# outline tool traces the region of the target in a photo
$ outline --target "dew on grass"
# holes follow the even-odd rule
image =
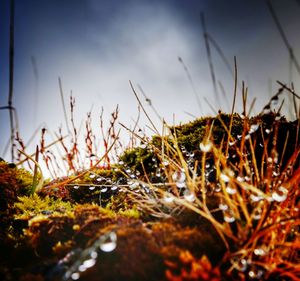
[[[226,188],[227,193],[231,195],[235,194],[237,192],[235,188],[229,185],[227,185]]]
[[[228,209],[228,205],[222,202],[219,204],[219,209],[223,211],[229,210]]]
[[[184,183],[186,179],[186,176],[184,170],[181,170],[174,172],[172,176],[173,181],[175,181],[177,183]]]
[[[230,210],[226,210],[228,211],[224,212],[224,221],[228,223],[233,223],[235,220],[235,218]]]
[[[77,185],[73,186],[73,189],[77,189],[76,190],[80,188],[78,187],[80,186]]]
[[[278,202],[282,202],[286,200],[287,198],[288,191],[284,186],[280,186],[277,190],[272,193],[272,197],[274,201]]]
[[[256,220],[260,220],[262,216],[262,209],[259,207],[258,207],[253,211],[252,216],[253,214],[253,219]]]
[[[194,202],[196,199],[195,194],[188,189],[187,188],[184,192],[184,199],[189,202]]]
[[[260,125],[258,124],[252,124],[250,127],[249,134],[251,134],[258,130],[258,129]]]
[[[74,280],[78,280],[80,278],[80,274],[78,272],[74,272],[73,274],[72,272],[71,279]]]
[[[202,142],[201,142],[199,146],[201,151],[204,152],[209,152],[212,148],[213,144],[212,146],[212,142],[207,140],[208,141]]]
[[[114,185],[111,186],[111,190],[114,191],[118,189],[118,186],[114,184]]]
[[[107,192],[108,188],[109,187],[104,186],[100,189],[101,193],[103,193]]]
[[[93,179],[97,176],[93,173],[92,173],[88,176],[92,179]]]
[[[166,193],[163,198],[164,202],[167,203],[172,203],[174,200],[174,196],[168,193]]]
[[[90,185],[89,190],[94,190],[95,188],[95,186],[91,186]]]
[[[116,233],[112,231],[105,237],[104,238],[102,242],[100,243],[99,248],[104,252],[111,252],[116,249],[117,243],[117,237]]]

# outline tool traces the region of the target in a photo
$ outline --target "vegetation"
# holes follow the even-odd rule
[[[109,154],[113,146],[118,146],[118,138],[111,126],[105,139],[107,149],[103,157],[89,161],[90,168],[74,170],[78,166],[79,152],[72,157],[69,152],[74,150],[74,141],[70,151],[61,138],[56,144],[64,145],[67,157],[63,158],[69,166],[68,173],[74,172],[68,176],[45,182],[43,188],[33,189],[40,177],[35,170],[34,175],[5,161],[0,161],[1,219],[2,230],[0,244],[2,249],[0,267],[1,280],[78,280],[151,280],[187,281],[192,280],[298,280],[299,271],[299,181],[300,177],[299,162],[299,118],[292,122],[280,115],[280,109],[270,102],[262,113],[252,118],[246,115],[218,113],[215,117],[205,117],[173,127],[165,125],[165,136],[155,135],[150,140],[131,131],[141,144],[127,149],[118,155],[118,161],[112,163]],[[271,100],[279,98],[283,91],[279,91]],[[91,138],[87,145],[93,152]],[[117,119],[114,114],[112,127]],[[49,162],[49,158],[44,157],[44,161]],[[42,148],[38,153],[45,153]],[[93,135],[89,128],[88,134]]]

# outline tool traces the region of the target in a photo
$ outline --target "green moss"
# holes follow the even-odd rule
[[[16,213],[15,218],[17,219],[30,218],[39,215],[47,215],[67,213],[72,211],[74,206],[69,202],[65,202],[60,199],[55,199],[47,196],[43,198],[36,194],[32,194],[34,195],[19,197],[18,200],[20,201],[14,204],[14,208],[16,209]]]

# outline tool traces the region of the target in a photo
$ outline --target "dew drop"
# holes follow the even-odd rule
[[[271,130],[269,129],[265,129],[266,134],[270,134]]]
[[[172,203],[174,200],[174,196],[172,196],[172,195],[167,193],[167,195],[166,193],[163,199],[166,203]]]
[[[175,182],[180,183],[184,183],[186,179],[186,176],[184,171],[182,169],[181,171],[177,171],[173,173],[172,178]]]
[[[96,260],[92,258],[90,259],[88,259],[83,262],[83,266],[87,267],[85,268],[90,268],[94,266],[96,264]]]
[[[184,199],[188,201],[189,202],[194,202],[196,198],[194,193],[192,192],[188,189],[187,188],[184,192]]]
[[[254,210],[252,216],[253,214],[253,219],[256,220],[260,220],[262,215],[262,209],[259,207]]]
[[[74,274],[73,272],[71,276],[72,280],[78,280],[80,278],[80,274],[78,272],[74,272]]]
[[[77,185],[73,186],[73,189],[77,189],[76,190],[80,188],[78,187],[80,186]]]
[[[227,193],[231,195],[235,194],[237,192],[235,188],[234,188],[229,185],[227,185],[226,188]]]
[[[266,253],[264,249],[260,248],[256,248],[254,251],[254,254],[258,256],[262,256],[266,255]]]
[[[97,176],[96,175],[92,173],[88,176],[92,179],[93,179]]]
[[[98,253],[96,251],[92,251],[90,255],[92,259],[96,259],[98,257]]]
[[[176,184],[177,188],[181,188],[179,189],[184,188],[186,187],[186,186],[185,182],[176,182]]]
[[[224,213],[224,221],[228,223],[233,223],[235,220],[234,216],[233,216],[231,211],[227,211],[225,212]]]
[[[124,160],[123,162],[122,160],[117,163],[120,165],[124,165]]]
[[[254,124],[250,126],[249,134],[251,134],[258,130],[258,129],[260,125],[258,124]]]
[[[130,189],[134,189],[139,187],[139,183],[136,181],[131,181],[127,184],[129,184]]]
[[[259,201],[263,200],[263,197],[258,195],[251,194],[250,197],[251,201],[255,202],[259,202]]]
[[[104,252],[109,252],[114,251],[117,245],[117,236],[115,232],[111,232],[104,238],[103,242],[99,245],[100,249]]]
[[[90,185],[89,190],[94,190],[95,188],[95,186],[91,186]]]
[[[201,142],[199,146],[201,151],[204,152],[209,152],[211,150],[212,146],[212,142],[207,140],[208,141]]]
[[[167,160],[165,160],[161,163],[165,166],[168,166],[169,165],[169,161]]]
[[[239,176],[236,178],[238,182],[244,182],[245,180],[245,178],[241,176]]]
[[[219,205],[219,209],[223,211],[229,210],[228,209],[228,205],[224,203],[220,203]]]
[[[118,186],[116,185],[112,185],[111,188],[112,191],[114,191],[118,189]]]
[[[272,197],[274,201],[281,202],[285,201],[287,198],[288,191],[285,187],[281,186],[276,190],[276,191],[272,193]]]
[[[229,176],[224,173],[221,173],[220,175],[220,179],[221,179],[225,182],[229,182],[230,180],[230,178],[228,177]]]
[[[105,186],[104,186],[99,190],[103,193],[107,192],[108,188]]]
[[[233,146],[236,142],[237,141],[231,141],[230,143],[229,141],[229,146]]]
[[[262,270],[252,269],[248,272],[249,277],[252,279],[256,279],[261,280],[262,276],[263,276],[263,272]]]
[[[246,259],[242,258],[240,259],[234,259],[231,261],[233,265],[238,271],[245,272],[248,266],[248,263]]]

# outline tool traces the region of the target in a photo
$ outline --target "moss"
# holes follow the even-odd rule
[[[34,195],[28,196],[18,197],[18,202],[14,204],[14,208],[16,209],[16,213],[15,218],[18,219],[29,219],[35,216],[40,215],[46,215],[46,216],[54,214],[64,214],[72,211],[74,206],[69,202],[65,202],[60,199],[55,199],[47,196],[43,198],[36,194],[32,194]]]

